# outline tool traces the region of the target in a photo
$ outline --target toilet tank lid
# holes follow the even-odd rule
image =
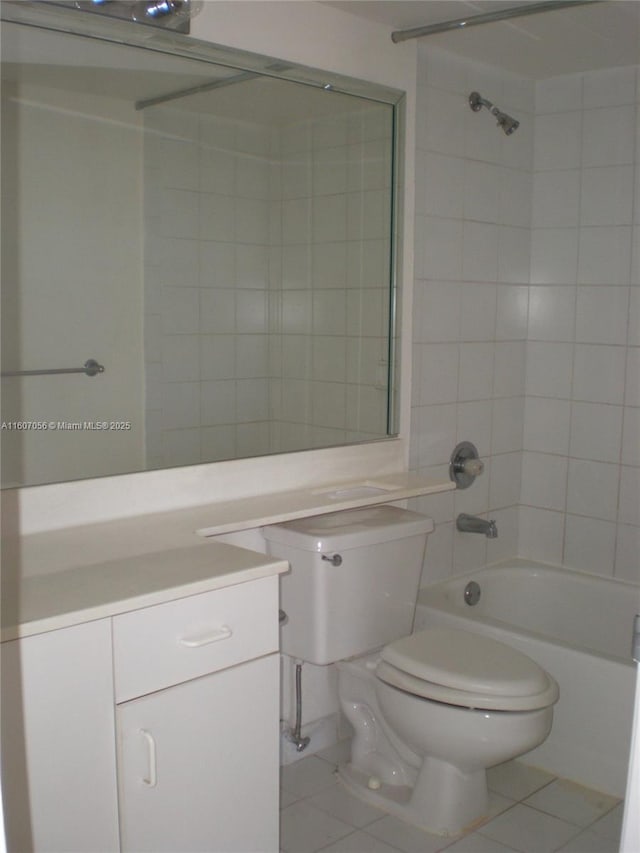
[[[379,505],[359,509],[342,511],[304,518],[263,528],[263,535],[266,540],[289,545],[305,551],[320,552],[371,545],[430,533],[434,527],[432,519],[414,512],[387,505]]]

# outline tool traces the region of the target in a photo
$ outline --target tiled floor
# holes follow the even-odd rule
[[[282,768],[281,847],[284,853],[423,853],[434,853],[445,849],[450,853],[541,853],[617,853],[622,819],[622,804],[619,800],[582,787],[516,761],[489,770],[492,816],[475,831],[460,838],[445,838],[426,833],[356,799],[338,781],[335,774],[337,762],[343,759],[345,748],[337,746]]]

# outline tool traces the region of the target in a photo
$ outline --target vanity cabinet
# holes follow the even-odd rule
[[[6,642],[2,645],[2,774],[8,849],[12,853],[89,853],[201,851],[205,853],[276,853],[278,846],[279,699],[278,580],[276,573],[171,600],[171,588],[160,603],[128,611]]]
[[[279,671],[277,608],[277,578],[267,578],[114,618],[114,667],[116,690],[121,843],[123,852],[175,853],[179,850],[276,853],[278,849]]]
[[[119,848],[110,620],[105,619],[4,643],[2,647],[2,766],[4,810],[8,850],[14,853],[61,851],[68,853],[112,853]]]

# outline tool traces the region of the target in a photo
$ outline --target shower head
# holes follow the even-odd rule
[[[479,111],[484,106],[496,117],[498,126],[501,127],[506,135],[511,135],[519,126],[520,122],[497,108],[493,103],[482,97],[479,93],[474,91],[469,96],[469,104],[471,109],[475,112]]]

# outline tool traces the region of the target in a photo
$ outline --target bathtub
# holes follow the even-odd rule
[[[533,658],[558,681],[561,696],[555,708],[552,731],[545,743],[523,757],[524,761],[597,790],[623,798],[625,789],[633,710],[636,670],[631,658],[631,641],[633,618],[640,610],[640,586],[587,574],[516,559],[427,587],[420,591],[415,620],[415,630],[434,625],[444,625],[487,634],[516,648]],[[481,596],[475,605],[466,604],[464,594],[465,587],[472,580],[480,585]]]

